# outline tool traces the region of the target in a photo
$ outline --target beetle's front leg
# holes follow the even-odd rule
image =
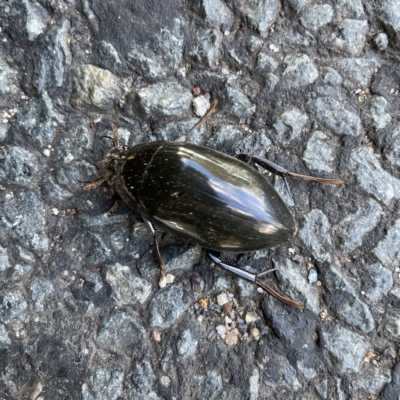
[[[156,250],[157,256],[159,262],[160,270],[159,287],[163,289],[166,285],[166,270],[164,261],[162,256],[160,252],[158,241],[155,229],[154,228],[150,221],[148,221],[142,214],[142,218],[146,225],[151,235],[152,235]]]

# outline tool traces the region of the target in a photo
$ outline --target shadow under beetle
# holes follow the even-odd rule
[[[108,183],[130,207],[141,215],[153,237],[161,270],[159,285],[165,287],[165,267],[159,248],[155,230],[152,224],[210,250],[239,253],[274,247],[284,243],[296,234],[296,223],[288,208],[270,183],[255,169],[246,163],[251,161],[283,177],[288,190],[286,176],[292,176],[322,183],[341,184],[341,180],[316,178],[292,173],[265,159],[245,154],[234,158],[204,146],[186,143],[188,136],[213,113],[217,104],[216,99],[207,113],[190,131],[173,142],[154,142],[125,147],[119,146],[117,130],[113,124],[114,148],[107,153],[100,164],[100,177],[83,189],[89,190],[97,187],[104,182]],[[217,264],[243,278],[253,282],[280,300],[301,310],[303,307],[298,303],[281,295],[261,281],[260,277],[269,271],[259,274],[252,274],[244,270],[224,264],[214,255],[209,253],[212,260]]]

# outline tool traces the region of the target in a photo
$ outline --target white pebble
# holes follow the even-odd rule
[[[227,330],[225,326],[221,325],[220,325],[216,327],[216,332],[217,330],[218,335],[222,336],[225,335]]]
[[[222,68],[221,71],[222,75],[228,75],[230,73],[229,69],[225,68]]]
[[[229,302],[230,300],[226,293],[222,293],[217,296],[217,303],[220,307],[221,306]]]
[[[210,103],[208,99],[207,99],[202,95],[193,99],[193,107],[196,115],[201,117],[205,115],[210,106]]]
[[[254,327],[251,330],[251,336],[256,340],[257,340],[261,337],[260,332],[260,330],[258,328]]]

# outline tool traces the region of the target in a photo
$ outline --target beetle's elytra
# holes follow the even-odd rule
[[[108,157],[102,162],[100,172],[102,176],[109,176],[108,183],[116,188],[117,192],[127,204],[157,226],[211,250],[238,252],[245,252],[277,246],[289,240],[295,234],[295,223],[292,215],[272,186],[258,171],[241,161],[205,147],[188,143],[154,142],[149,144],[138,145]]]
[[[233,252],[245,252],[274,247],[287,242],[296,233],[296,225],[292,215],[274,188],[258,171],[247,164],[250,160],[282,176],[294,176],[323,183],[337,184],[342,182],[338,180],[316,178],[294,174],[264,159],[248,155],[241,155],[245,162],[206,147],[184,142],[189,134],[211,115],[217,103],[215,100],[211,109],[189,132],[174,142],[155,142],[137,145],[129,148],[118,146],[118,133],[113,125],[115,147],[106,154],[100,165],[100,178],[84,189],[92,189],[104,182],[108,183],[130,207],[141,215],[153,236],[161,269],[160,286],[165,286],[165,268],[158,244],[153,224],[210,250]],[[282,301],[302,310],[301,304],[282,296],[259,280],[260,274],[256,275],[222,263],[218,258],[210,254],[211,258],[218,264],[236,274],[255,283]]]

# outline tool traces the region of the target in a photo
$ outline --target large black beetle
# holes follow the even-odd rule
[[[247,155],[241,155],[242,161],[206,147],[184,142],[189,134],[201,123],[210,116],[216,105],[215,101],[210,111],[192,130],[174,142],[154,142],[128,147],[119,147],[117,129],[113,126],[115,147],[106,154],[100,165],[100,178],[84,189],[91,189],[104,182],[108,183],[130,207],[141,215],[153,236],[161,268],[160,286],[164,286],[165,276],[165,268],[158,244],[153,224],[210,250],[239,253],[274,247],[287,242],[296,232],[296,223],[288,208],[270,183],[255,169],[246,163],[250,160],[284,177],[290,175],[318,181],[324,183],[341,183],[341,181],[316,178],[294,174],[264,159]],[[301,309],[301,305],[282,296],[259,280],[261,274],[256,275],[240,269],[224,264],[210,252],[210,257],[219,265],[246,279],[251,280],[284,302]]]

